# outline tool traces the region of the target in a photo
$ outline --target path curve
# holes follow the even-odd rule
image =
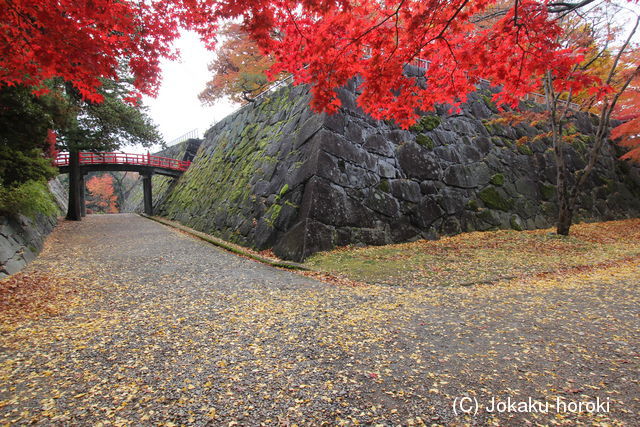
[[[343,287],[322,283],[229,254],[206,243],[134,214],[88,216],[83,222],[63,222],[49,238],[44,251],[25,273],[46,274],[76,291],[67,301],[57,301],[59,313],[32,319],[19,319],[0,325],[0,423],[139,425],[143,424],[188,425],[326,425],[363,423],[387,425],[489,423],[520,426],[526,421],[610,422],[633,425],[640,411],[639,370],[640,327],[639,268],[637,264],[538,282],[437,289],[379,286]],[[581,413],[493,414],[481,409],[476,416],[455,416],[451,404],[462,395],[474,397],[487,406],[492,398],[580,401],[610,400],[610,412],[598,414]]]

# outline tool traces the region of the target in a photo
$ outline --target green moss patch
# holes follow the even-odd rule
[[[491,177],[490,182],[494,185],[498,186],[502,186],[504,184],[505,178],[503,174],[502,173],[498,173],[496,174],[495,174]]]
[[[542,183],[540,185],[540,192],[543,199],[543,200],[548,201],[552,200],[555,197],[556,193],[556,186],[550,184]]]
[[[517,144],[517,149],[520,154],[527,155],[533,155],[533,152],[530,146],[525,144]]]
[[[384,192],[389,193],[390,191],[390,185],[388,180],[384,179],[380,181],[380,182],[378,185],[378,189],[379,189]]]
[[[428,116],[424,116],[420,119],[420,123],[425,131],[431,131],[438,127],[439,126],[441,122],[441,118],[439,116],[431,115],[426,115]]]
[[[499,125],[488,120],[483,120],[483,125],[487,131],[490,135],[499,135],[502,133],[502,129]]]
[[[430,150],[434,148],[434,141],[429,136],[422,133],[421,133],[416,136],[416,143],[426,148],[430,149]]]
[[[441,122],[441,118],[437,116],[433,115],[428,115],[420,118],[420,120],[409,128],[411,131],[420,133],[420,132],[433,130],[439,126]]]
[[[522,231],[523,229],[523,225],[520,219],[515,215],[513,215],[510,219],[510,224],[512,229],[519,231]]]
[[[238,217],[245,217],[247,212],[260,210],[265,213],[256,220],[262,220],[271,225],[275,222],[290,190],[289,185],[283,185],[275,194],[275,204],[266,209],[252,191],[253,183],[260,180],[269,180],[281,157],[291,152],[267,155],[267,149],[283,137],[283,129],[292,121],[297,121],[302,112],[292,113],[294,106],[290,96],[291,89],[283,88],[272,95],[269,100],[261,101],[258,105],[247,107],[246,112],[235,117],[228,126],[221,127],[213,138],[205,142],[191,166],[182,176],[159,207],[158,213],[171,218],[184,219],[185,224],[207,233],[215,233],[238,244],[249,244],[247,227],[240,233]],[[270,123],[272,115],[283,112],[286,120]]]
[[[513,200],[505,198],[499,193],[495,187],[490,186],[485,188],[478,193],[479,198],[484,202],[487,207],[494,209],[498,209],[504,211],[508,211],[512,209],[513,205]]]
[[[275,223],[281,212],[282,208],[282,206],[278,204],[273,204],[267,211],[264,217],[266,222],[270,227],[274,227]]]
[[[58,213],[59,210],[45,182],[41,181],[29,180],[29,181],[7,188],[0,185],[0,214],[12,216],[16,216],[20,214],[33,218],[39,214],[50,216]]]
[[[472,211],[477,211],[481,208],[480,207],[478,203],[477,200],[473,199],[471,200],[469,200],[466,205],[466,208]]]
[[[491,96],[484,94],[479,95],[484,102],[487,107],[494,113],[498,113],[498,109],[496,104],[494,100],[493,102],[492,96]]]

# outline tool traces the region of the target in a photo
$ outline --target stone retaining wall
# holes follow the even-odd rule
[[[407,131],[366,116],[356,105],[357,87],[355,83],[338,91],[344,107],[337,115],[314,114],[308,107],[309,93],[305,87],[287,87],[223,120],[208,131],[190,169],[174,184],[155,189],[156,212],[194,228],[257,249],[273,248],[275,253],[287,259],[301,260],[315,252],[349,244],[387,244],[468,231],[502,228],[525,229],[548,227],[554,223],[556,212],[554,159],[544,126],[524,123],[512,127],[494,122],[496,110],[487,87],[472,95],[459,113],[451,114],[446,105],[423,117],[418,125]],[[576,220],[604,220],[638,215],[640,210],[640,176],[638,169],[618,159],[620,151],[609,143],[580,199]],[[571,169],[583,167],[594,129],[589,115],[579,114],[568,130],[575,142],[567,153]]]
[[[32,218],[21,215],[14,218],[10,217],[0,216],[0,278],[16,273],[33,260],[41,249],[47,236],[53,229],[57,223],[57,214],[49,216],[40,214]],[[66,191],[57,179],[49,181],[49,188],[62,212],[66,211],[67,196]]]

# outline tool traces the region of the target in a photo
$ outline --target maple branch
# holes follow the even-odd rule
[[[306,35],[302,33],[295,18],[294,18],[292,13],[291,10],[288,5],[286,6],[287,14],[288,14],[296,29],[296,30],[300,36],[304,38],[307,42],[308,43],[310,43],[310,41],[306,36]]]
[[[24,13],[15,6],[12,0],[6,0],[10,10],[23,21],[26,23],[36,31],[43,32],[42,29],[35,24],[35,20],[30,16]],[[34,47],[32,42],[25,34],[20,34],[20,37],[33,51]]]
[[[596,132],[596,142],[590,151],[589,156],[589,160],[583,169],[575,173],[577,180],[572,190],[570,201],[571,205],[575,205],[579,191],[586,182],[596,163],[600,151],[606,140],[606,133],[608,132],[611,115],[620,97],[626,90],[633,79],[640,74],[640,65],[636,70],[628,77],[623,85],[613,98],[611,102],[605,105],[601,113],[598,128]]]
[[[589,68],[592,64],[600,58],[601,58],[603,54],[607,51],[609,44],[609,40],[607,39],[602,49],[590,60],[579,68],[582,70],[585,70]]]
[[[439,39],[443,40],[447,47],[456,65],[460,64],[459,63],[453,50],[450,44],[446,38],[442,37]],[[449,74],[451,81],[452,86],[455,90],[456,84],[456,82],[454,76],[455,68],[453,68]]]
[[[395,41],[393,50],[391,52],[387,58],[387,62],[392,56],[396,52],[399,45],[399,9],[397,9],[395,15],[395,26],[394,24],[395,30]]]
[[[610,84],[621,57],[624,52],[628,46],[632,38],[637,30],[640,23],[640,15],[637,15],[635,24],[633,28],[630,32],[628,37],[624,43],[619,50],[618,54],[617,54],[605,84]]]
[[[424,43],[413,53],[409,59],[415,58],[422,50],[425,47],[432,42],[438,39],[444,39],[444,33],[449,27],[453,21],[462,10],[467,4],[470,0],[465,0],[456,10],[452,16],[445,22],[445,24],[439,33],[439,34],[433,37]]]
[[[371,27],[370,27],[361,34],[354,38],[341,48],[340,47],[339,52],[342,51],[348,47],[361,39],[368,34],[381,26],[394,16],[398,17],[399,11],[405,2],[407,0],[401,0],[396,9],[394,13],[386,16],[383,20]]]
[[[399,41],[399,11],[402,4],[402,1],[396,9],[396,11],[390,16],[395,16],[395,22],[394,26],[395,30],[395,43],[393,48],[385,60],[385,64],[391,59],[397,50],[399,45],[398,43]]]
[[[569,208],[572,209],[576,204],[579,191],[586,182],[596,164],[601,150],[607,138],[611,116],[616,106],[619,99],[631,83],[633,79],[640,75],[640,65],[633,71],[626,79],[611,101],[605,102],[600,114],[598,126],[595,136],[595,143],[589,153],[589,159],[586,165],[580,170],[575,172],[576,181],[574,186],[567,201]],[[612,80],[618,66],[619,60],[629,44],[631,39],[637,30],[640,23],[640,16],[638,16],[636,22],[627,39],[618,52],[610,70],[606,83],[609,84]]]
[[[509,10],[509,8],[497,9],[496,7],[495,11],[492,12],[474,19],[471,19],[470,22],[474,24],[479,23],[484,21],[488,21],[494,18],[497,18],[503,16],[507,14]]]
[[[563,16],[570,12],[574,11],[599,0],[583,0],[576,3],[566,2],[555,2],[547,4],[547,10],[551,13],[562,13]]]

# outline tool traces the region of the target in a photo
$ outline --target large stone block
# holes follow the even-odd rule
[[[366,150],[373,153],[379,154],[386,157],[392,157],[394,153],[394,147],[392,143],[386,139],[380,134],[372,134],[367,137],[363,145]]]
[[[399,165],[403,173],[409,178],[414,178],[420,180],[435,180],[440,179],[442,171],[440,165],[430,151],[413,142],[408,142],[397,149],[397,157]]]
[[[57,214],[46,216],[42,214],[37,214],[32,218],[20,215],[13,217],[0,216],[0,276],[15,274],[35,258],[42,247],[47,236],[53,229],[57,222]],[[60,192],[59,197],[62,198],[66,195],[56,178],[56,183],[50,183],[50,188],[58,189]]]
[[[422,196],[420,186],[417,182],[411,180],[403,179],[389,181],[391,193],[396,199],[405,200],[411,202],[419,202]]]
[[[334,247],[335,237],[335,229],[320,222],[312,219],[307,218],[294,225],[290,230],[280,237],[278,241],[273,247],[274,253],[282,258],[297,261],[301,261],[312,254],[321,251],[328,250]]]
[[[445,184],[456,187],[467,188],[475,188],[486,185],[490,179],[490,172],[488,167],[483,161],[478,163],[466,164],[455,164],[448,167],[445,172],[443,180]]]
[[[348,188],[365,188],[370,187],[377,183],[379,179],[375,172],[355,165],[342,159],[333,156],[326,152],[322,151],[318,155],[318,162],[317,175],[326,178],[335,184]]]
[[[313,137],[319,139],[321,149],[329,153],[346,161],[372,169],[374,168],[377,162],[375,158],[365,150],[356,144],[345,139],[336,133],[322,129]]]
[[[398,201],[389,194],[377,189],[371,189],[364,200],[364,205],[373,211],[381,214],[387,217],[394,218],[398,217],[400,210]]]
[[[440,206],[435,198],[430,196],[425,196],[417,206],[414,213],[411,218],[413,223],[421,229],[426,230],[438,219],[442,217],[445,213],[445,212]]]
[[[15,243],[7,237],[0,235],[0,265],[3,265],[14,256],[19,249],[19,247],[16,247]]]
[[[439,204],[448,215],[456,215],[463,211],[466,205],[468,197],[466,191],[455,188],[445,188],[438,193],[437,198]]]
[[[306,184],[302,203],[300,211],[301,218],[312,218],[327,224],[335,226],[356,226],[369,227],[373,224],[373,219],[369,213],[363,208],[363,205],[358,203],[348,196],[343,188],[318,177],[314,177]]]

